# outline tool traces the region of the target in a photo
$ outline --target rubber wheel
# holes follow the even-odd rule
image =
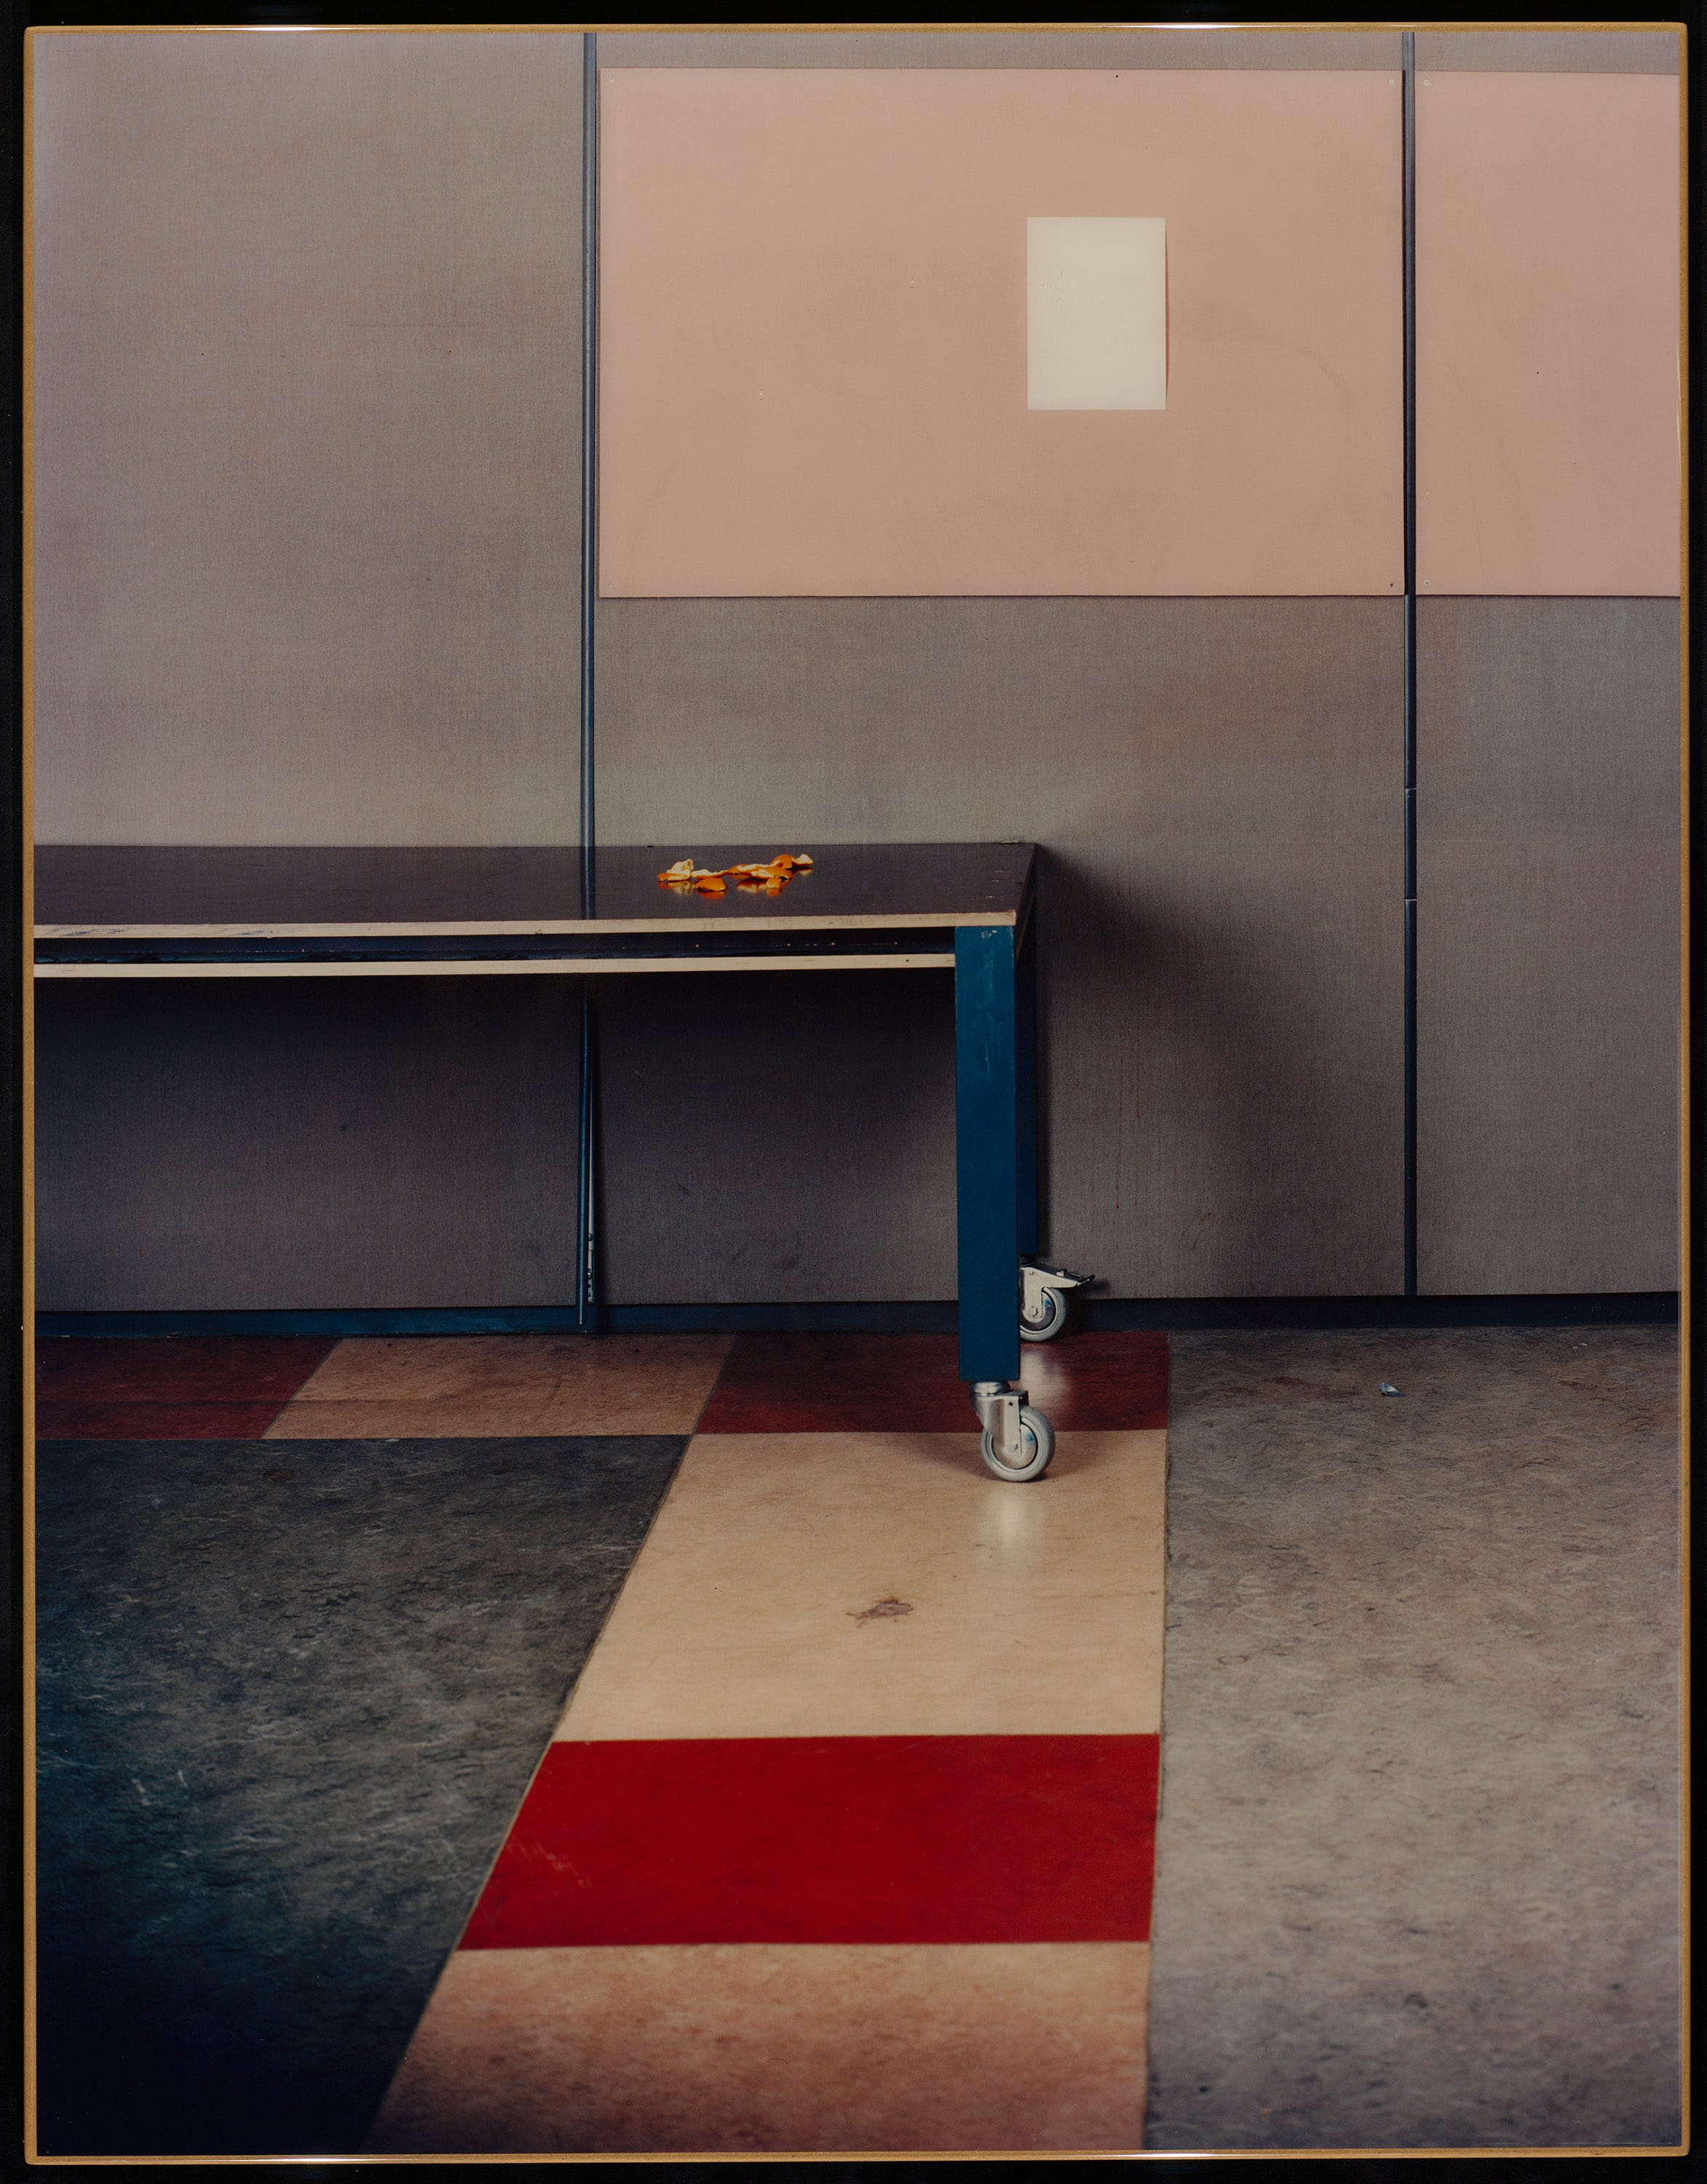
[[[1040,1478],[1047,1468],[1054,1451],[1054,1435],[1048,1418],[1024,1405],[1020,1410],[1020,1424],[1024,1457],[1017,1466],[1004,1461],[995,1451],[993,1429],[986,1429],[982,1436],[982,1456],[987,1468],[998,1478],[1009,1482],[1021,1483]]]
[[[1020,1333],[1023,1341],[1041,1342],[1051,1340],[1061,1332],[1066,1322],[1067,1308],[1065,1295],[1062,1290],[1052,1288],[1044,1290],[1039,1316],[1033,1319],[1022,1308],[1020,1318]]]

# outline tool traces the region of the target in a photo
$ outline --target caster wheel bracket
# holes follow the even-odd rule
[[[1022,1308],[1029,1316],[1040,1316],[1049,1292],[1070,1290],[1087,1284],[1093,1277],[1022,1262],[1020,1268]]]
[[[1026,1390],[998,1382],[972,1383],[971,1394],[972,1405],[987,1435],[991,1436],[993,1452],[1008,1462],[1017,1466],[1023,1459],[1024,1447],[1020,1414],[1026,1400]]]

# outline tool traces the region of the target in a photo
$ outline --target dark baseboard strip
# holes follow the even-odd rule
[[[1646,1324],[1676,1324],[1679,1312],[1676,1292],[1436,1297],[1397,1296],[1217,1299],[1089,1299],[1080,1308],[1080,1323],[1093,1329],[1232,1329]],[[38,1314],[36,1331],[43,1336],[379,1335],[568,1333],[576,1329],[574,1307],[426,1307],[258,1311],[149,1312],[49,1312]],[[598,1330],[611,1333],[731,1331],[947,1333],[954,1330],[956,1308],[951,1301],[863,1303],[605,1306],[598,1311]]]
[[[1093,1329],[1154,1328],[1169,1329],[1378,1329],[1677,1323],[1679,1299],[1675,1292],[1454,1296],[1399,1295],[1384,1296],[1132,1301],[1091,1299],[1082,1308],[1084,1323]]]

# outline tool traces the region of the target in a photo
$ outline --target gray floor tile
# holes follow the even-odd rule
[[[332,2152],[357,2148],[686,1445],[676,1436],[613,1439],[375,1441],[43,1443],[38,1451],[41,2137],[44,2153]]]
[[[1154,1930],[1149,2147],[1165,2148],[1666,2145],[1679,2135],[1679,1602],[1677,1351],[1671,1329],[1187,1334],[1173,1337],[1163,1786]]]

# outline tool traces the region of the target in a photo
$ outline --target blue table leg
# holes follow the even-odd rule
[[[1035,915],[1029,920],[1020,945],[1016,969],[1016,1067],[1019,1256],[1034,1257],[1038,1247],[1038,1163],[1037,1034],[1037,920]]]
[[[1020,1237],[1019,1015],[1014,927],[957,928],[955,948],[956,1095],[959,1377],[970,1383],[1015,1380],[1019,1377],[1018,1276]]]

